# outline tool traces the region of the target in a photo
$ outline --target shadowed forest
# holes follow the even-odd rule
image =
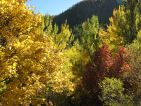
[[[27,0],[0,0],[0,106],[141,106],[141,31],[141,0],[84,0],[76,4],[57,16],[50,16],[49,14],[43,15],[39,13],[35,13],[35,10],[26,5]]]

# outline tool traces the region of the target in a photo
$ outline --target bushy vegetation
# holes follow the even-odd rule
[[[106,28],[98,22],[98,16],[93,16],[81,24],[77,25],[71,29],[67,22],[67,21],[58,28],[58,25],[53,23],[53,17],[48,15],[35,14],[33,10],[29,9],[26,5],[26,0],[1,0],[0,3],[0,106],[96,106],[103,106],[101,105],[110,106],[141,106],[141,56],[141,20],[140,16],[141,0],[124,0],[122,5],[113,11],[113,16],[109,18],[109,23]]]

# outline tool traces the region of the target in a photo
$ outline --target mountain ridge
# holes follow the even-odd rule
[[[53,23],[55,23],[59,26],[65,22],[67,19],[67,23],[71,26],[69,27],[73,27],[82,23],[87,20],[87,19],[93,17],[91,16],[95,15],[99,17],[99,20],[100,24],[104,24],[102,25],[108,24],[109,20],[109,17],[112,16],[113,10],[119,6],[119,2],[118,4],[117,0],[84,0],[76,4],[67,10],[58,15],[53,18]]]

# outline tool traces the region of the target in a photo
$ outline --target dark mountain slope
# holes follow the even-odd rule
[[[72,27],[76,25],[80,24],[85,21],[89,18],[91,18],[92,15],[97,15],[99,18],[99,22],[102,24],[107,24],[109,20],[109,18],[112,14],[114,8],[118,7],[118,2],[117,4],[116,0],[85,0],[81,2],[80,2],[61,14],[54,17],[54,23],[55,23],[60,26],[61,24],[65,22],[66,19],[71,28]]]

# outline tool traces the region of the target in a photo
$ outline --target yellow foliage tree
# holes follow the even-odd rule
[[[140,9],[140,1],[130,0],[129,1],[127,0],[126,5],[127,6],[119,6],[119,8],[118,9],[113,11],[113,16],[109,19],[110,23],[108,26],[106,31],[105,32],[102,28],[99,32],[100,35],[104,43],[110,44],[110,49],[115,49],[118,44],[118,46],[121,45],[125,45],[133,42],[133,40],[137,38],[139,32],[140,33],[141,28],[140,30],[141,23],[140,25],[141,18],[140,17],[141,15],[139,11]]]
[[[59,34],[56,35],[54,39],[56,44],[58,47],[59,49],[60,47],[60,50],[66,49],[69,44],[70,44],[73,39],[72,31],[69,29],[69,24],[68,26],[66,21],[63,25],[62,23],[60,30],[61,30]]]
[[[39,14],[35,14],[30,9],[29,11],[25,4],[25,0],[0,0],[0,36],[2,41],[0,45],[0,105],[5,106],[20,106],[18,105],[27,106],[35,103],[36,106],[39,102],[34,101],[43,101],[44,103],[45,98],[40,98],[40,96],[45,89],[50,89],[54,92],[61,92],[68,90],[73,91],[73,84],[71,81],[72,74],[70,71],[69,73],[63,72],[65,58],[60,58],[63,56],[61,52],[58,52],[57,48],[51,38],[42,33],[41,29],[42,23],[42,16]]]
[[[115,49],[116,47],[124,44],[124,40],[123,37],[128,33],[126,32],[129,27],[127,23],[127,21],[125,17],[126,13],[125,15],[124,7],[120,6],[122,7],[119,7],[119,9],[113,11],[113,16],[109,19],[110,23],[109,27],[108,25],[106,32],[104,29],[100,29],[99,34],[104,44],[105,43],[109,45],[111,50]]]

